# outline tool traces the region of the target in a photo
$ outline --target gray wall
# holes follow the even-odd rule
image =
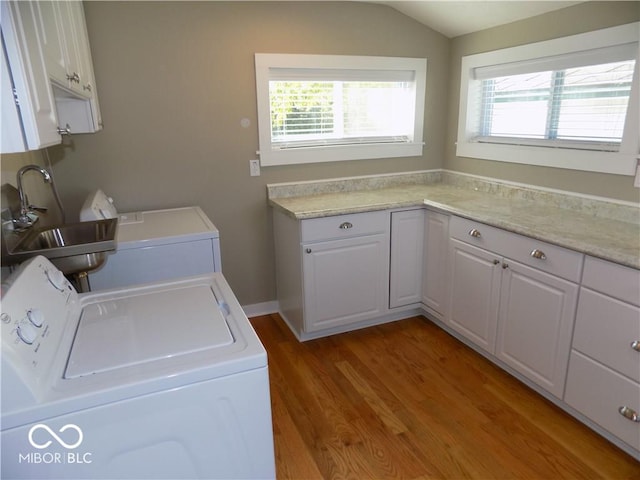
[[[96,134],[75,136],[65,145],[48,149],[63,199],[73,220],[88,192],[100,187],[115,198],[120,211],[162,208],[199,204],[222,232],[223,272],[243,305],[273,300],[275,296],[272,232],[265,185],[269,183],[439,168],[443,168],[620,199],[638,199],[638,189],[632,188],[632,178],[456,158],[454,147],[458,107],[459,65],[461,55],[556,37],[638,20],[638,2],[587,3],[517,23],[450,40],[387,6],[356,2],[179,2],[85,2],[85,10],[105,130]],[[249,163],[258,148],[253,54],[258,53],[316,53],[428,57],[425,139],[427,144],[422,157],[343,162],[262,168],[262,177],[249,177]],[[37,161],[38,153],[2,157],[3,184],[20,165]],[[241,128],[241,118],[250,118],[251,128]]]

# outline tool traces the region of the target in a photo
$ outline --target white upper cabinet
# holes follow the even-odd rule
[[[13,87],[14,97],[13,101],[2,103],[2,153],[18,152],[37,149],[60,143],[61,137],[58,131],[58,123],[52,89],[49,81],[43,48],[36,31],[33,16],[29,11],[31,7],[30,3],[20,4],[9,2],[1,2],[1,22],[3,47],[7,62],[2,62],[2,77],[7,78]]]
[[[61,142],[61,133],[92,133],[98,131],[102,125],[93,74],[93,70],[82,4],[78,1],[63,2],[2,2],[2,14],[1,18],[3,45],[7,62],[2,63],[2,77],[8,78],[14,92],[15,101],[2,102],[2,153],[41,149]],[[9,137],[13,141],[5,141]]]

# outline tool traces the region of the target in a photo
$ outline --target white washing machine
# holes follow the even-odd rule
[[[109,254],[106,261],[102,267],[89,273],[89,281],[92,292],[100,290],[207,273],[221,271],[221,263],[219,231],[202,210],[198,206],[160,210],[123,213],[119,214],[114,206],[113,201],[99,189],[88,197],[81,210],[80,221],[119,217],[119,224],[116,239],[116,251]]]
[[[1,478],[98,479],[275,478],[275,467],[266,352],[221,273],[216,273],[102,292],[77,293],[60,272],[43,256],[25,262],[3,287],[0,324],[2,356],[1,405]]]

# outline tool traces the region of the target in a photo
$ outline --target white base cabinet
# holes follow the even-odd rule
[[[459,217],[444,215],[424,208],[345,215],[298,221],[274,210],[274,222],[278,300],[282,315],[301,341],[405,317],[408,312],[425,312],[491,359],[570,412],[636,458],[640,459],[640,272],[553,245]]]
[[[390,230],[389,211],[384,211],[326,217],[298,221],[278,211],[274,211],[277,288],[281,314],[301,340],[345,330],[369,320],[381,318],[388,313],[389,291],[389,244]]]
[[[470,341],[558,398],[563,396],[578,290],[578,282],[582,264],[582,256],[573,252],[454,216],[451,220],[450,273],[450,305],[446,323]],[[523,264],[532,260],[540,262],[540,269]],[[507,251],[511,257],[502,256]],[[560,276],[569,276],[568,281]]]

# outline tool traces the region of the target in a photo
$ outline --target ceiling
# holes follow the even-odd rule
[[[474,0],[463,1],[437,0],[391,1],[374,2],[386,4],[450,38],[539,15],[551,11],[577,4],[583,2],[577,1],[539,1],[510,0],[496,1]]]

